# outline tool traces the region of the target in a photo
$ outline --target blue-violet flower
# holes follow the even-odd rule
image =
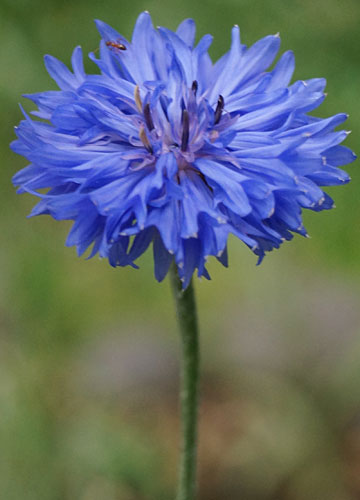
[[[108,259],[112,266],[135,266],[134,261],[153,243],[156,279],[163,280],[174,258],[185,288],[196,268],[199,276],[209,277],[205,264],[211,254],[227,266],[227,240],[230,233],[238,236],[262,260],[265,253],[292,238],[293,233],[307,234],[302,222],[302,208],[318,211],[332,208],[333,200],[319,187],[347,183],[350,177],[337,167],[353,161],[355,156],[348,148],[339,145],[348,133],[333,129],[347,119],[345,113],[322,119],[307,115],[323,101],[325,80],[316,78],[289,84],[294,70],[294,57],[291,51],[284,53],[272,70],[266,71],[273,62],[281,45],[279,35],[267,36],[248,48],[240,42],[239,27],[233,26],[231,49],[213,65],[208,52],[213,37],[206,35],[194,47],[195,25],[192,20],[184,20],[175,32],[162,28],[154,29],[149,13],[145,12],[137,19],[131,43],[104,22],[96,21],[101,38],[99,57],[95,52],[88,55],[100,69],[100,74],[85,75],[80,46],[74,50],[72,58],[73,73],[55,57],[45,56],[46,68],[61,90],[27,95],[39,108],[34,114],[43,120],[34,122],[24,111],[25,118],[16,129],[18,139],[12,143],[13,150],[27,158],[31,164],[14,176],[13,183],[19,186],[18,192],[34,193],[41,199],[30,215],[49,214],[56,219],[75,220],[65,244],[76,245],[79,256],[91,246],[90,256],[97,254]]]

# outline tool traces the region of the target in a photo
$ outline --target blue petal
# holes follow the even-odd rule
[[[133,56],[138,65],[137,80],[135,80],[139,83],[149,80],[155,80],[156,78],[152,62],[152,53],[151,34],[154,29],[152,23],[149,13],[145,12],[140,14],[136,22],[132,38],[132,42]]]
[[[154,264],[155,277],[159,282],[164,279],[169,269],[171,263],[174,258],[172,254],[167,251],[158,233],[154,238],[153,244]]]
[[[188,45],[184,42],[174,33],[170,30],[162,27],[158,29],[165,39],[170,43],[173,50],[173,56],[176,60],[177,65],[181,68],[181,73],[183,76],[186,83],[187,87],[191,87],[194,78],[195,80],[192,65],[192,54],[191,50]]]
[[[269,91],[275,90],[281,88],[286,88],[289,84],[295,69],[295,62],[294,55],[292,51],[286,51],[281,57],[277,63],[274,69],[271,73],[272,78],[267,89]]]
[[[79,84],[78,80],[75,75],[71,73],[69,69],[60,61],[54,57],[49,55],[44,56],[45,65],[47,70],[50,75],[62,90],[66,91],[75,90],[78,88]]]
[[[218,96],[224,92],[224,83],[229,81],[229,75],[233,75],[234,69],[239,65],[241,58],[243,48],[240,42],[240,32],[238,26],[234,26],[232,29],[232,39],[231,48],[227,55],[223,60],[223,64],[219,67],[214,66],[213,72],[214,76],[214,82],[213,80],[211,91],[209,92],[208,99],[211,105],[217,102]]]
[[[193,47],[194,42],[195,38],[196,28],[195,22],[191,19],[185,19],[185,20],[181,22],[176,31],[176,35],[182,40],[191,48]]]
[[[102,38],[106,41],[115,41],[119,40],[119,41],[127,43],[126,39],[118,32],[109,25],[104,22],[99,20],[95,20],[95,23],[98,30]]]
[[[280,47],[280,38],[277,36],[267,36],[257,42],[244,53],[241,59],[239,67],[233,66],[233,72],[236,68],[236,72],[233,78],[225,80],[226,84],[220,93],[225,97],[256,76],[260,74],[268,68],[272,63]]]
[[[81,81],[85,80],[86,76],[84,69],[83,60],[82,50],[80,46],[79,46],[75,48],[73,52],[71,61],[74,72],[75,77],[77,78],[78,82],[83,82]]]
[[[335,146],[327,150],[325,152],[327,164],[334,166],[338,166],[345,165],[352,162],[356,159],[356,155],[347,147],[343,146]]]

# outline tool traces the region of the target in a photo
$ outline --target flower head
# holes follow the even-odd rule
[[[319,187],[347,183],[350,177],[337,167],[354,161],[355,156],[348,148],[339,145],[348,133],[333,129],[347,119],[345,113],[322,119],[307,115],[324,100],[325,79],[313,79],[289,84],[294,68],[294,57],[291,51],[284,53],[272,70],[267,71],[277,54],[280,43],[279,35],[265,37],[249,48],[240,43],[239,28],[233,26],[231,49],[213,65],[208,52],[213,37],[206,35],[194,46],[195,26],[192,20],[182,22],[175,33],[165,28],[154,29],[149,13],[138,16],[131,43],[104,22],[96,21],[101,36],[100,55],[89,54],[101,73],[86,75],[83,68],[81,47],[76,47],[72,57],[73,72],[54,57],[45,56],[45,65],[61,90],[27,95],[39,108],[34,114],[46,121],[33,121],[27,114],[16,130],[18,139],[12,143],[13,150],[29,159],[30,165],[15,175],[13,180],[21,192],[30,192],[41,198],[31,215],[49,214],[56,219],[75,220],[65,244],[76,245],[79,256],[92,246],[90,254],[108,258],[112,266],[135,266],[134,261],[153,243],[156,279],[163,280],[174,258],[185,288],[196,268],[199,276],[209,277],[205,264],[211,254],[227,266],[226,244],[230,232],[238,237],[262,260],[265,252],[277,247],[296,233],[307,235],[302,220],[302,208],[318,211],[331,208],[334,201]]]

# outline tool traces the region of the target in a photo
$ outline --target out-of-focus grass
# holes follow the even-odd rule
[[[92,19],[104,19],[129,37],[138,12],[149,9],[155,23],[174,28],[185,17],[195,17],[200,35],[210,31],[215,37],[211,54],[217,59],[229,46],[231,25],[240,24],[243,41],[250,44],[262,36],[280,31],[283,50],[294,49],[297,63],[295,78],[327,77],[329,94],[319,112],[323,117],[343,111],[351,113],[347,126],[354,131],[346,143],[356,151],[360,119],[358,96],[360,69],[358,60],[360,5],[357,0],[281,1],[184,1],[178,4],[157,0],[142,2],[48,1],[2,0],[0,4],[0,122],[2,131],[0,184],[2,188],[0,267],[0,439],[1,445],[0,490],[4,499],[25,500],[107,499],[131,500],[172,498],[177,452],[177,341],[168,283],[156,284],[152,276],[152,261],[150,253],[141,259],[141,270],[111,269],[105,261],[77,259],[74,250],[63,247],[69,225],[46,218],[25,219],[35,201],[29,196],[16,196],[10,178],[25,162],[9,151],[8,144],[14,137],[12,127],[22,118],[18,107],[22,94],[56,88],[43,67],[42,54],[49,53],[68,63],[73,47],[81,43],[85,54],[95,49],[99,41]],[[338,209],[320,214],[307,213],[304,218],[312,240],[298,238],[267,257],[261,267],[256,268],[254,256],[236,240],[230,241],[230,270],[223,269],[215,262],[209,266],[214,281],[197,283],[204,361],[204,394],[201,423],[201,499],[229,498],[302,500],[307,498],[350,499],[359,496],[360,455],[358,415],[360,408],[359,279],[359,173],[355,163],[347,168],[354,180],[347,187],[330,189]]]

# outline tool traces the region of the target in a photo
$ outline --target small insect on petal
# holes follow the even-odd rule
[[[124,51],[126,50],[126,46],[123,44],[119,42],[113,41],[106,41],[106,46],[110,48],[115,50],[116,52],[120,51]]]

